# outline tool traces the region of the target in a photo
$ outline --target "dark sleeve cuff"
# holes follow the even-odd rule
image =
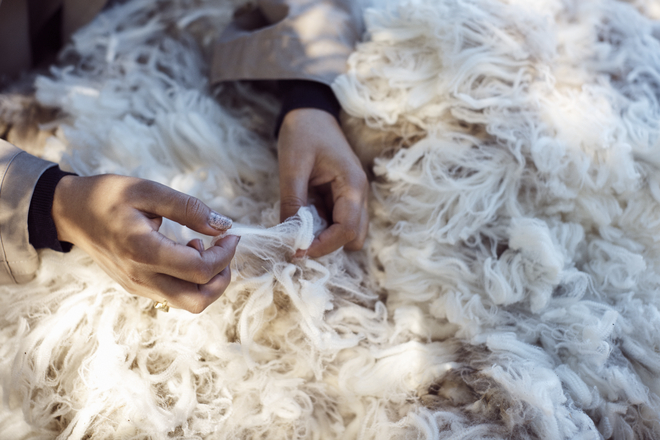
[[[36,185],[31,200],[28,215],[28,223],[29,243],[37,249],[48,248],[60,252],[69,252],[73,245],[67,242],[62,242],[57,239],[57,231],[51,214],[55,190],[56,186],[63,177],[75,174],[62,171],[58,166],[54,166],[43,172]]]
[[[327,85],[319,82],[306,80],[280,80],[278,84],[282,100],[282,105],[281,110],[276,120],[275,131],[275,136],[278,136],[283,120],[287,113],[293,110],[301,108],[314,108],[326,111],[335,117],[339,123],[339,114],[341,107],[331,88]]]

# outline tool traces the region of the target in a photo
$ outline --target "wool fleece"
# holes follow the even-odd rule
[[[56,135],[47,142],[44,156],[82,175],[115,173],[151,179],[193,195],[236,221],[230,233],[243,236],[232,266],[233,282],[222,297],[199,316],[180,311],[156,312],[150,300],[127,294],[80,249],[64,255],[44,250],[38,278],[26,285],[0,287],[0,378],[2,382],[1,439],[660,439],[660,6],[654,0],[379,0],[364,9],[367,31],[333,88],[344,109],[343,126],[373,177],[369,239],[363,252],[337,252],[319,259],[291,259],[296,248],[305,248],[323,223],[311,207],[278,226],[277,163],[271,131],[278,105],[276,98],[242,83],[209,86],[206,75],[211,36],[228,23],[239,1],[133,0],[109,8],[75,36],[50,74],[36,79],[37,98],[42,105],[60,109]],[[176,223],[165,222],[162,231],[182,243],[195,235]]]

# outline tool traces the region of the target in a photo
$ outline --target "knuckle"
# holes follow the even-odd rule
[[[203,303],[196,302],[187,309],[190,313],[195,314],[199,314],[203,312],[206,308],[206,305],[202,304]]]
[[[142,288],[147,286],[147,283],[141,273],[136,271],[129,271],[131,272],[127,273],[127,278],[130,284],[136,287],[138,287]]]
[[[342,236],[345,241],[345,243],[349,243],[356,239],[358,235],[357,236],[357,231],[353,228],[344,228],[342,232]]]
[[[228,287],[231,281],[231,270],[229,266],[228,266],[224,275],[220,281],[218,285],[214,294],[218,297],[220,297],[225,291]]]
[[[365,183],[368,181],[366,172],[359,163],[354,167],[353,171],[353,175],[355,179],[359,179],[360,181]]]
[[[295,215],[300,208],[306,204],[305,200],[299,197],[295,196],[282,196],[280,200],[280,207],[281,219],[282,221],[289,217]]]
[[[141,264],[148,264],[152,256],[151,249],[152,248],[151,243],[148,237],[142,234],[131,234],[125,241],[126,245],[122,250],[122,257],[128,260]]]
[[[187,218],[194,218],[204,214],[204,204],[198,199],[196,197],[188,196],[185,203],[185,214]]]
[[[281,206],[290,207],[297,207],[301,206],[305,204],[305,201],[301,198],[297,196],[292,195],[288,195],[286,196],[282,196],[281,200],[280,201]]]
[[[206,301],[204,297],[200,297],[194,299],[187,305],[186,310],[193,314],[199,314],[203,312],[211,303]]]
[[[353,185],[355,188],[359,188],[362,192],[364,192],[368,191],[369,185],[369,183],[365,172],[364,172],[361,167],[356,173],[354,177],[353,178]]]
[[[125,258],[136,263],[143,264],[147,262],[147,258],[145,254],[140,247],[132,247],[125,250]]]
[[[148,191],[152,192],[153,190],[158,188],[160,184],[156,182],[147,179],[135,178],[131,178],[131,183],[143,191]]]
[[[138,196],[141,194],[147,194],[151,192],[153,188],[150,181],[140,179],[131,177],[127,177],[125,180],[126,184],[129,189],[129,195]]]
[[[205,284],[209,282],[215,275],[212,267],[208,264],[204,263],[200,263],[193,271],[192,275],[196,284]]]
[[[361,250],[364,244],[364,239],[357,240],[357,239],[350,242],[345,245],[345,249],[351,251],[356,251]]]

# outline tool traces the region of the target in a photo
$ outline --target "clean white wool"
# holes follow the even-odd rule
[[[278,102],[241,84],[224,84],[212,90],[207,86],[205,56],[213,34],[225,25],[240,2],[134,0],[103,12],[92,24],[78,32],[63,56],[75,63],[36,80],[39,101],[63,109],[57,137],[50,140],[45,155],[82,174],[112,172],[152,179],[194,195],[237,221],[230,233],[243,236],[233,266],[233,282],[224,295],[201,315],[155,312],[151,301],[125,293],[79,249],[63,256],[45,250],[37,279],[27,285],[1,287],[3,311],[0,315],[0,371],[3,405],[0,415],[0,438],[371,439],[528,439],[660,438],[660,31],[658,2],[599,0],[396,0],[376,2],[365,14],[368,32],[333,87],[352,123],[383,135],[371,139],[369,147],[381,153],[375,162],[370,234],[365,252],[337,252],[317,260],[291,258],[295,248],[304,248],[322,225],[312,209],[302,209],[298,216],[278,226],[276,158],[270,133]],[[196,235],[175,223],[165,221],[162,232],[183,242]]]

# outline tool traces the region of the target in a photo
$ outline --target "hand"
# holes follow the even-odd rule
[[[231,226],[230,220],[214,212],[197,199],[151,181],[115,175],[102,175],[90,177],[65,176],[57,185],[53,201],[52,214],[60,241],[70,242],[86,251],[106,272],[129,292],[159,301],[167,300],[168,305],[195,313],[200,313],[223,293],[231,279],[229,265],[238,243],[238,237],[228,236],[205,251],[198,240],[193,240],[186,246],[175,243],[158,232],[164,216],[205,235],[219,235],[222,230]]]
[[[343,246],[347,250],[358,250],[362,248],[368,231],[368,214],[367,209],[368,181],[359,161],[347,141],[338,123],[332,115],[322,110],[309,108],[301,108],[287,113],[281,126],[278,143],[281,203],[280,216],[282,221],[296,213],[300,207],[307,205],[309,188],[313,187],[318,198],[315,203],[321,214],[325,216],[330,224],[314,241],[306,253],[313,258],[325,255]],[[295,256],[301,256],[306,252],[299,250]]]

